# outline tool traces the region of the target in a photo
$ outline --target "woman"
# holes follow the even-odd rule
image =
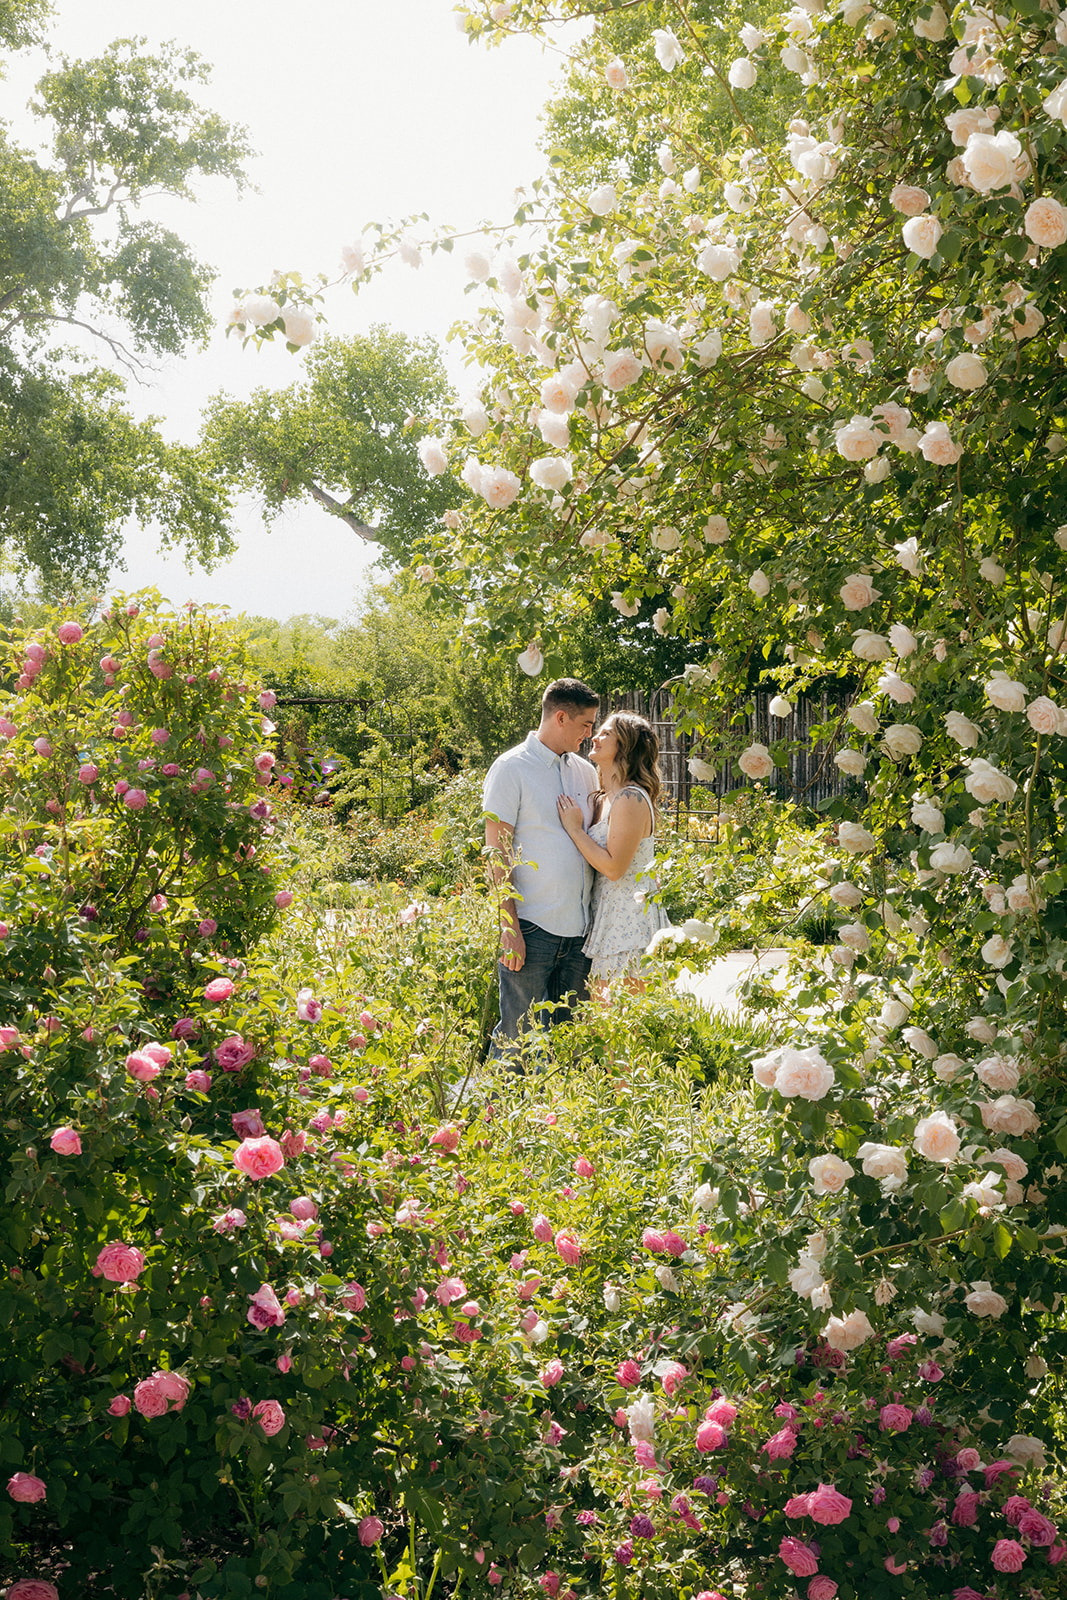
[[[646,949],[654,933],[669,923],[661,907],[644,899],[644,890],[652,886],[637,881],[651,866],[655,847],[655,804],[662,787],[658,763],[658,739],[646,719],[630,712],[615,712],[604,723],[592,741],[591,759],[598,771],[600,787],[594,798],[594,820],[585,832],[582,811],[568,795],[561,796],[557,804],[562,825],[584,858],[596,869],[592,898],[592,923],[583,951],[592,960],[591,976],[603,988],[623,977],[639,983]]]

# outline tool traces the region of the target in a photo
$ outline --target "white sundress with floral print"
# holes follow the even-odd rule
[[[592,961],[590,976],[595,979],[614,979],[627,975],[640,976],[645,969],[644,956],[649,943],[656,932],[669,925],[669,919],[661,906],[643,897],[656,887],[647,875],[655,854],[655,815],[650,796],[640,786],[632,785],[619,792],[640,795],[649,806],[653,822],[653,833],[639,842],[633,860],[625,873],[615,882],[597,871],[594,880],[591,904],[591,923],[583,951]],[[608,831],[608,817],[606,813],[588,830],[590,839],[604,848]]]

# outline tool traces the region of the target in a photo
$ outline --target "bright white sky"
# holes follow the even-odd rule
[[[198,207],[169,206],[157,213],[219,271],[216,298],[220,326],[232,302],[231,290],[265,282],[274,268],[336,274],[341,244],[358,236],[362,223],[425,210],[434,222],[462,228],[511,219],[514,189],[539,174],[538,116],[560,59],[519,38],[494,51],[469,44],[455,27],[450,0],[304,0],[300,7],[268,0],[57,0],[52,38],[55,49],[76,57],[97,52],[113,38],[141,34],[153,45],[171,37],[196,49],[215,69],[204,100],[229,119],[246,125],[259,156],[251,170],[259,192],[238,200],[220,185],[207,188]],[[131,529],[124,572],[114,578],[125,589],[155,584],[174,602],[195,598],[278,618],[308,611],[339,618],[351,609],[374,555],[356,536],[316,507],[288,513],[267,530],[252,503],[238,513],[240,552],[210,574],[156,554],[153,534]],[[168,436],[193,440],[205,399],[220,389],[241,397],[258,385],[283,385],[297,376],[299,360],[279,345],[257,352],[223,336],[221,326],[208,351],[162,368],[145,388],[130,387],[133,407],[161,417]],[[465,305],[460,261],[439,256],[417,271],[397,265],[360,294],[336,290],[327,307],[333,332],[363,331],[376,321],[443,340]],[[29,131],[16,113],[42,63],[11,73],[4,90],[5,110],[23,135]],[[461,390],[463,378],[454,356],[449,369]]]

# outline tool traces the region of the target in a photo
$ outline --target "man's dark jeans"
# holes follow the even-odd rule
[[[580,1001],[588,997],[587,979],[591,963],[582,952],[585,936],[565,937],[549,933],[534,923],[519,919],[518,925],[525,941],[526,953],[523,968],[515,972],[498,963],[500,1020],[492,1035],[490,1057],[505,1061],[518,1047],[521,1035],[533,1022],[542,1021],[551,1026],[571,1018],[569,999]]]

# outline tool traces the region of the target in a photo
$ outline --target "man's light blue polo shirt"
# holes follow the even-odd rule
[[[569,794],[582,808],[586,827],[591,819],[590,797],[599,786],[595,767],[576,754],[555,755],[532,731],[523,743],[497,757],[486,777],[483,790],[483,810],[513,829],[513,851],[521,857],[512,870],[519,917],[557,936],[568,937],[582,936],[586,930],[593,873],[560,823],[556,802],[560,795]]]

